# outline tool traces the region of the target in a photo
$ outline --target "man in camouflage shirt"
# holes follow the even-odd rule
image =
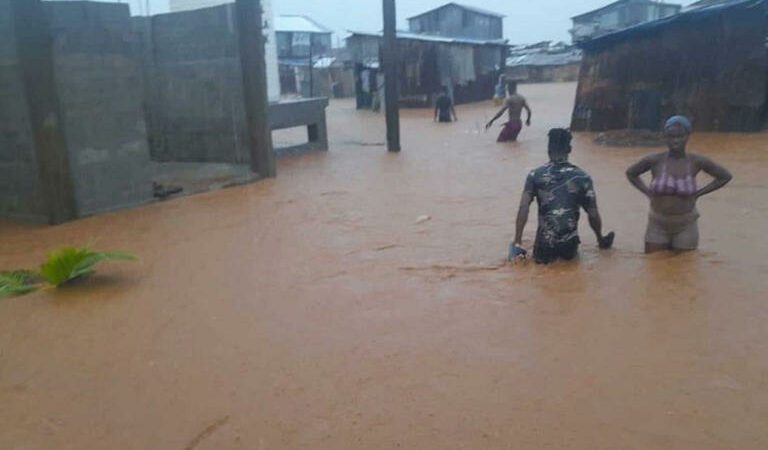
[[[611,248],[614,237],[613,232],[603,237],[601,217],[598,212],[595,193],[591,177],[583,170],[568,162],[568,156],[571,150],[571,133],[565,129],[552,129],[549,133],[549,163],[532,171],[527,178],[518,213],[515,240],[513,244],[513,253],[520,254],[525,253],[521,246],[523,230],[527,222],[530,205],[535,197],[538,204],[539,225],[534,246],[534,258],[537,263],[548,264],[560,259],[571,260],[576,257],[580,240],[578,234],[578,224],[581,207],[587,212],[590,225],[596,235],[600,248]]]

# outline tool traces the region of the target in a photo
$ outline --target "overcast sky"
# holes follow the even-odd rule
[[[505,36],[513,43],[530,43],[545,40],[558,40],[569,41],[570,17],[609,4],[611,0],[462,0],[458,2],[497,12],[507,16],[504,21]],[[271,0],[276,14],[301,14],[309,16],[336,32],[334,39],[338,41],[346,36],[346,30],[365,31],[381,31],[381,0]],[[403,29],[407,27],[406,18],[445,4],[449,0],[396,0],[399,28]],[[133,15],[143,13],[147,2],[152,13],[168,12],[168,0],[121,0],[125,3],[131,3]],[[669,1],[665,3],[691,4],[694,0],[685,0],[679,2]]]

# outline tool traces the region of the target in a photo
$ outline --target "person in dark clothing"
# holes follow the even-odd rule
[[[583,170],[568,162],[568,156],[571,150],[571,133],[565,129],[552,129],[549,133],[549,163],[530,172],[527,178],[517,217],[515,238],[510,256],[515,257],[527,253],[522,247],[523,231],[528,219],[530,205],[535,197],[537,201],[539,224],[534,245],[534,258],[537,263],[548,264],[560,259],[571,260],[576,257],[580,241],[578,233],[578,224],[581,207],[587,212],[590,225],[596,236],[600,249],[606,249],[612,246],[615,234],[602,235],[602,222],[598,211],[595,193],[591,177]]]
[[[453,102],[450,97],[447,87],[443,87],[441,93],[438,97],[435,104],[435,109],[434,120],[441,122],[452,122],[452,118],[457,121],[458,119],[454,107]]]

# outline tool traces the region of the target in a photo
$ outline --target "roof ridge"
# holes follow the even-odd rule
[[[473,11],[480,14],[494,16],[494,17],[503,18],[507,16],[493,11],[487,10],[482,8],[451,1],[435,8],[431,9],[410,17],[406,18],[406,20],[414,19],[428,14],[433,12],[453,5],[467,10]]]

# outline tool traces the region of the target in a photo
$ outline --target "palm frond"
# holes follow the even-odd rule
[[[41,273],[44,279],[50,284],[56,286],[60,286],[68,282],[81,277],[87,276],[93,273],[93,266],[101,262],[120,260],[127,261],[138,259],[133,255],[121,252],[94,252],[87,248],[81,248],[67,247],[48,255],[46,262],[41,267]]]
[[[40,288],[40,275],[30,271],[18,270],[20,271],[6,272],[0,272],[0,297],[22,295],[27,294]]]

